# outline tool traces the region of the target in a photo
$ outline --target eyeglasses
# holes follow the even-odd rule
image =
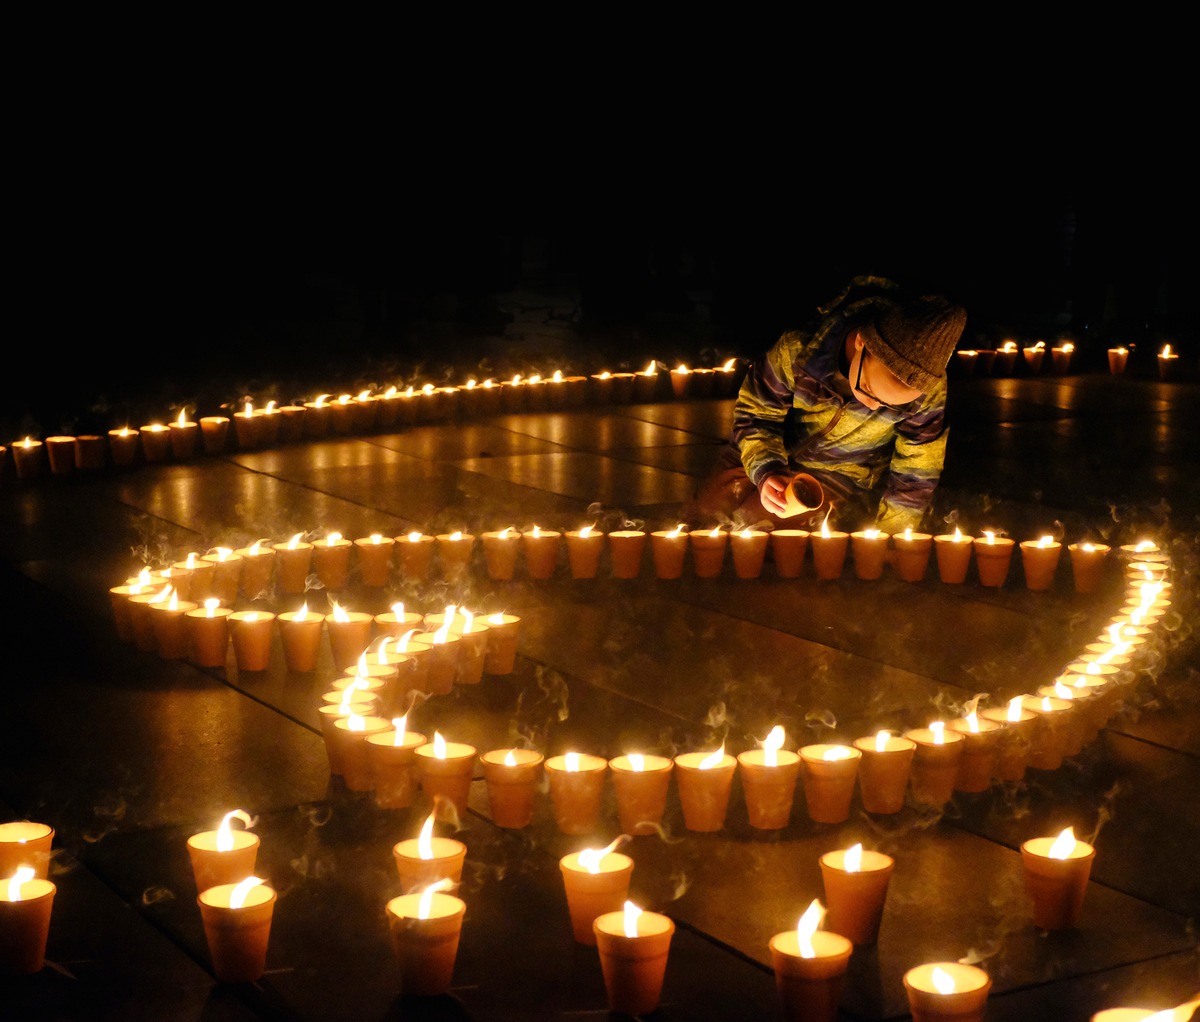
[[[862,383],[863,366],[868,353],[865,347],[859,352],[859,365],[854,385],[854,389],[870,398],[884,408],[894,411],[901,411],[903,407],[887,402],[880,398]]]

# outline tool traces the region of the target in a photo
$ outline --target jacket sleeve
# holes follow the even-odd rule
[[[906,527],[917,528],[931,505],[943,469],[948,432],[945,416],[945,386],[931,394],[916,413],[897,424],[894,449],[877,517],[877,526],[883,531],[891,533],[902,532]]]
[[[742,463],[749,478],[757,488],[764,476],[774,472],[787,472],[788,456],[784,440],[784,422],[793,402],[794,385],[793,358],[799,339],[795,333],[785,333],[767,352],[752,364],[743,382],[735,405],[732,438],[738,447]]]

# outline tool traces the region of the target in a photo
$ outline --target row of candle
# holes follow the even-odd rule
[[[185,408],[173,421],[115,428],[104,434],[56,435],[38,439],[27,436],[11,444],[15,475],[23,479],[38,477],[48,462],[50,473],[63,476],[73,471],[132,466],[140,460],[153,463],[224,453],[232,441],[243,451],[311,439],[385,432],[417,425],[492,414],[556,410],[592,404],[617,404],[675,398],[731,397],[741,379],[741,367],[732,358],[719,367],[693,369],[683,364],[661,374],[655,361],[639,373],[607,372],[584,376],[515,376],[507,381],[470,380],[463,386],[392,387],[376,394],[368,390],[336,397],[326,394],[301,403],[280,405],[270,400],[260,407],[247,400],[239,411],[189,419]],[[0,467],[6,449],[0,445]]]
[[[1026,586],[1033,591],[1051,587],[1064,546],[1050,535],[1019,542],[986,529],[978,539],[956,531],[936,536],[907,529],[892,535],[872,527],[849,533],[829,527],[827,518],[820,530],[790,529],[688,529],[681,524],[670,530],[623,529],[605,532],[588,525],[572,530],[504,528],[476,536],[463,530],[433,536],[416,531],[392,538],[377,532],[351,541],[335,531],[309,542],[299,532],[286,542],[257,541],[244,548],[219,547],[158,569],[146,569],[139,583],[143,589],[170,584],[180,599],[198,603],[212,596],[232,605],[240,595],[254,601],[273,592],[297,596],[309,590],[313,578],[326,591],[341,592],[354,581],[377,590],[392,583],[397,572],[403,580],[425,581],[434,573],[434,551],[442,577],[454,578],[470,568],[480,546],[487,577],[494,581],[512,581],[522,561],[528,579],[551,580],[559,571],[565,544],[567,571],[572,579],[594,579],[607,553],[610,577],[626,580],[640,576],[649,546],[654,575],[661,580],[682,578],[689,557],[696,578],[721,577],[729,553],[736,579],[760,578],[770,550],[775,574],[782,579],[801,576],[809,549],[815,576],[825,581],[841,577],[851,551],[857,579],[880,579],[888,562],[902,581],[922,581],[933,558],[942,583],[963,584],[974,558],[981,586],[1004,586],[1015,549],[1020,549]],[[1110,546],[1083,541],[1067,545],[1076,592],[1091,592],[1100,586]],[[1125,555],[1153,549],[1152,542],[1121,546]]]
[[[1027,374],[1036,375],[1042,371],[1047,349],[1050,355],[1053,371],[1060,375],[1070,372],[1075,350],[1074,343],[1066,342],[1048,349],[1043,340],[1019,349],[1015,341],[1006,341],[999,349],[960,349],[955,352],[954,365],[958,374],[965,377],[976,375],[1012,376],[1017,366],[1019,356]],[[1158,375],[1161,380],[1173,379],[1178,371],[1179,355],[1171,344],[1164,344],[1157,356]],[[1124,374],[1128,362],[1129,348],[1118,346],[1106,350],[1109,372],[1113,375]]]

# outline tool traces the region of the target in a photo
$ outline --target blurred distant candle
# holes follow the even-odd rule
[[[609,761],[621,829],[632,835],[652,832],[658,827],[665,811],[670,779],[674,764],[673,759],[649,754],[631,753],[618,756]]]
[[[1070,342],[1065,342],[1052,348],[1051,352],[1054,371],[1058,374],[1063,375],[1069,372],[1074,350],[1074,344]]]
[[[875,736],[856,739],[852,744],[862,755],[858,773],[858,781],[862,806],[866,812],[880,814],[895,814],[903,808],[916,747],[916,742],[881,729]]]
[[[1018,350],[1016,342],[1012,340],[1006,340],[995,352],[993,367],[993,374],[997,376],[1011,376],[1014,372]]]
[[[610,1011],[635,1016],[648,1014],[656,1010],[660,1000],[671,941],[675,928],[674,924],[667,916],[642,910],[629,901],[625,901],[623,910],[605,913],[594,919],[593,924]]]
[[[737,756],[749,824],[757,829],[776,830],[786,827],[790,819],[800,767],[800,754],[782,748],[786,736],[782,725],[775,725],[762,742],[762,748],[744,751]]]
[[[839,933],[819,929],[825,912],[819,901],[814,900],[802,915],[795,929],[774,934],[769,943],[781,1015],[785,1022],[832,1022],[836,1020],[847,969],[853,949],[851,940]]]
[[[947,962],[923,964],[907,971],[903,978],[913,1022],[980,1022],[984,1019],[991,980],[987,973],[977,967]]]
[[[396,550],[404,578],[408,580],[421,581],[428,577],[435,543],[434,537],[415,530],[403,535],[395,537],[397,545]]]
[[[1036,375],[1041,371],[1046,347],[1044,341],[1040,340],[1033,345],[1023,348],[1022,353],[1024,357],[1027,372],[1031,375]]]
[[[960,376],[967,378],[971,377],[974,373],[979,352],[974,349],[963,349],[955,352],[955,364]]]
[[[1125,372],[1128,358],[1128,349],[1124,347],[1108,348],[1107,351],[1108,363],[1110,375],[1119,375]]]
[[[1160,380],[1166,381],[1174,378],[1179,364],[1179,354],[1172,350],[1171,344],[1165,344],[1157,356],[1158,372]]]
[[[357,562],[361,584],[369,587],[378,588],[385,586],[390,579],[391,562],[394,545],[394,540],[379,533],[373,533],[367,537],[356,539],[354,545],[357,552]]]
[[[686,828],[691,831],[710,832],[719,830],[724,826],[737,760],[726,752],[723,745],[711,753],[684,753],[676,756],[674,773]]]
[[[849,818],[850,806],[862,753],[857,747],[829,744],[814,744],[800,748],[802,782],[809,818],[818,823],[840,823]]]
[[[155,463],[165,459],[170,448],[170,428],[166,425],[159,422],[140,426],[139,433],[143,456],[147,463]]]
[[[1067,827],[1055,838],[1036,838],[1025,841],[1021,846],[1026,888],[1033,903],[1033,920],[1036,927],[1043,930],[1059,930],[1074,927],[1081,910],[1095,854],[1094,846],[1075,838],[1072,827]]]
[[[954,533],[941,534],[934,537],[937,564],[940,580],[945,584],[960,584],[965,581],[969,567],[973,543],[972,537],[963,535],[961,528],[956,526]]]
[[[261,978],[265,970],[273,911],[277,896],[275,891],[257,877],[250,876],[237,883],[224,884],[202,891],[197,898],[216,979],[224,983],[254,982]]]
[[[36,876],[32,866],[19,866],[13,872],[0,875],[0,976],[32,975],[43,969],[56,887],[50,880]]]
[[[596,937],[592,922],[604,913],[620,911],[628,895],[629,884],[634,864],[631,858],[615,850],[628,836],[622,834],[605,848],[585,850],[563,856],[559,861],[574,939],[581,944],[595,946]]]
[[[892,857],[876,851],[864,850],[860,843],[848,849],[831,851],[821,855],[819,860],[828,912],[826,923],[829,929],[844,936],[856,945],[872,944],[877,940],[894,863]]]

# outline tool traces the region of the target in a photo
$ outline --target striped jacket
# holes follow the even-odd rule
[[[856,400],[839,366],[839,358],[848,330],[888,300],[887,293],[896,286],[879,278],[858,278],[831,304],[819,310],[824,316],[813,330],[787,332],[750,367],[736,401],[732,440],[737,445],[745,472],[756,486],[771,472],[836,472],[864,493],[882,487],[876,525],[891,534],[918,526],[930,505],[943,468],[947,437],[945,414],[947,392],[944,380],[936,389],[896,411],[882,407],[872,411]]]

